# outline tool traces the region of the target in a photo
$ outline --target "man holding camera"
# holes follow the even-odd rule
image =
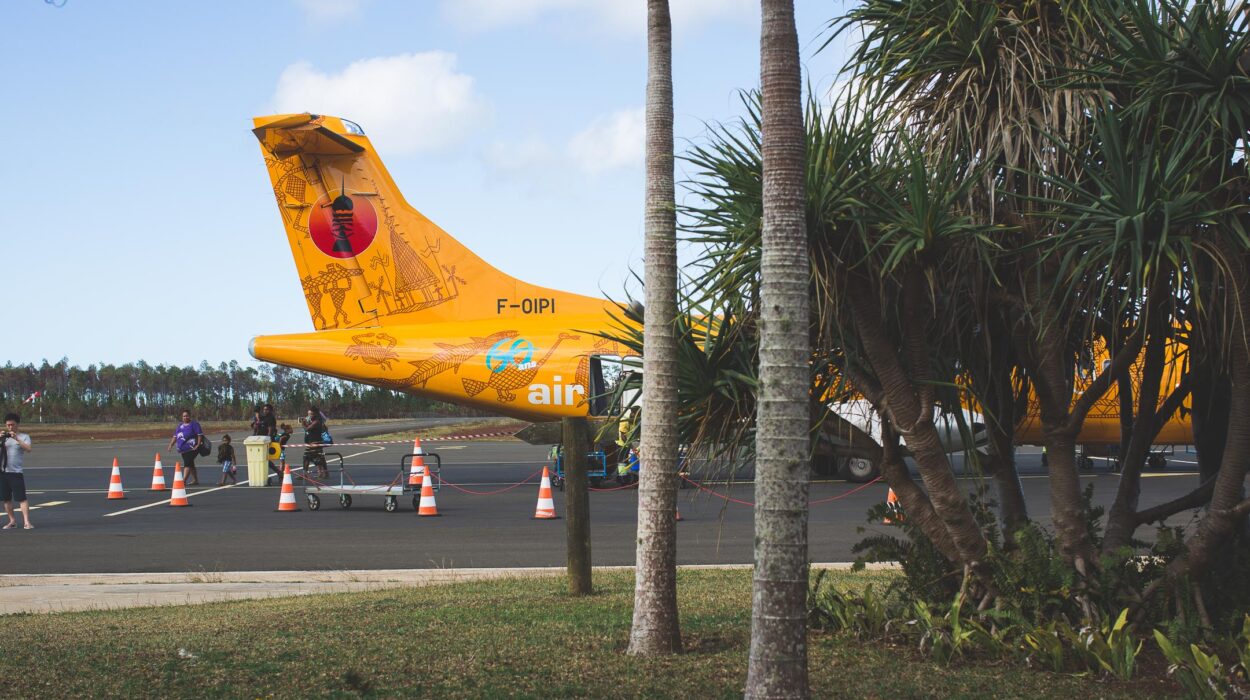
[[[33,529],[31,522],[22,466],[24,453],[32,450],[30,435],[18,432],[20,417],[15,413],[8,413],[5,417],[5,429],[0,434],[0,495],[8,521],[1,529],[14,529],[17,524],[12,503],[16,500],[23,516],[25,530]]]

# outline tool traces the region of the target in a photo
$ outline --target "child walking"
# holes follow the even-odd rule
[[[237,484],[237,469],[235,463],[235,452],[231,442],[231,437],[227,434],[222,437],[218,447],[217,458],[217,462],[222,465],[222,475],[218,486],[224,486],[227,478],[233,483]]]

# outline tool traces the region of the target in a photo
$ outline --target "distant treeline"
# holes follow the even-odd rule
[[[15,365],[10,362],[0,369],[0,406],[4,411],[15,410],[32,420],[41,410],[44,422],[119,419],[173,419],[180,408],[189,407],[198,419],[224,420],[251,419],[253,407],[271,402],[279,416],[301,416],[311,403],[321,407],[326,414],[337,419],[405,417],[417,415],[479,415],[471,409],[280,366],[243,367],[234,361],[214,367],[203,361],[198,368],[138,363],[90,365],[85,368],[71,366],[65,358],[56,363]],[[35,391],[40,392],[39,406],[21,405]]]

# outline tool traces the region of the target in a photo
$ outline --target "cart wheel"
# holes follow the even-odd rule
[[[350,495],[346,494],[341,494],[339,499],[341,508],[344,509],[349,509],[352,504],[352,499]]]
[[[385,512],[395,512],[397,509],[397,498],[394,496],[388,496],[385,500]]]
[[[419,511],[420,499],[419,494],[414,494],[412,500],[414,512]]]
[[[1167,465],[1166,457],[1158,453],[1149,455],[1147,463],[1151,469],[1160,470],[1164,469]]]
[[[318,510],[320,507],[320,501],[319,497],[313,494],[308,494],[306,498],[309,510],[314,511]]]
[[[564,478],[558,476],[553,479],[553,484],[558,490],[563,491],[565,487],[564,482]]]
[[[603,484],[603,477],[589,477],[589,483],[592,488],[601,488]]]

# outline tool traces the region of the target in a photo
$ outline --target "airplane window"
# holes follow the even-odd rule
[[[363,129],[356,123],[346,119],[342,119],[345,129],[349,134],[361,136],[365,136]]]

